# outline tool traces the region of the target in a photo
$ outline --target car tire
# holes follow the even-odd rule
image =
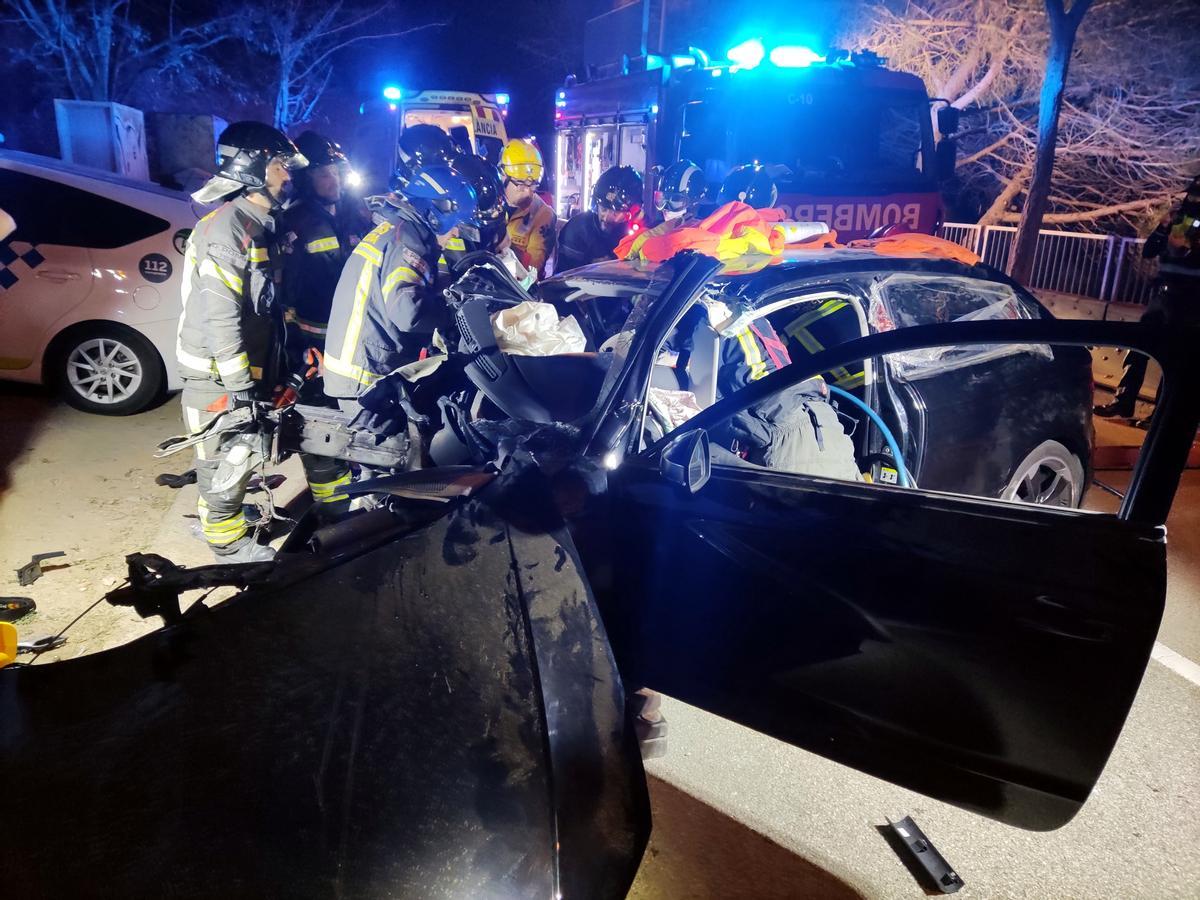
[[[74,329],[58,341],[52,364],[53,382],[66,403],[88,413],[117,416],[131,415],[146,409],[162,396],[165,385],[165,370],[161,357],[153,345],[137,331],[111,323],[98,323]]]
[[[1085,489],[1085,470],[1082,461],[1059,441],[1046,440],[1028,453],[1014,469],[1001,496],[1005,500],[1077,509],[1082,502]]]

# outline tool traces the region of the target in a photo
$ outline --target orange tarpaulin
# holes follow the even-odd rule
[[[783,210],[773,209],[756,210],[746,204],[735,201],[724,205],[696,225],[680,227],[656,233],[656,229],[626,236],[614,251],[619,260],[633,257],[658,262],[667,260],[682,250],[693,250],[723,260],[731,259],[750,253],[777,255],[783,250],[783,232],[774,224],[783,219]]]
[[[785,247],[784,229],[775,224],[784,220],[783,210],[773,208],[754,209],[746,204],[735,201],[724,205],[696,225],[679,227],[661,226],[627,235],[614,250],[617,259],[638,258],[656,262],[664,261],[683,250],[691,250],[726,261],[750,254],[779,256]],[[786,245],[787,249],[835,249],[845,247],[870,250],[886,256],[945,258],[973,266],[981,261],[976,254],[952,242],[928,234],[902,233],[880,238],[853,241],[845,245],[838,243],[836,230],[806,240]]]
[[[903,233],[881,238],[853,241],[847,245],[852,248],[869,249],[882,255],[905,257],[922,256],[951,259],[972,266],[980,262],[980,257],[971,251],[952,242],[935,236],[921,233]]]

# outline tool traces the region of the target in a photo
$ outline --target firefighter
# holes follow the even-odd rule
[[[556,242],[557,218],[553,210],[536,192],[544,176],[544,165],[540,152],[531,140],[514,139],[507,142],[500,156],[500,168],[504,179],[503,196],[508,215],[508,235],[514,252],[523,266],[536,272],[538,278],[544,277],[548,260],[553,254]]]
[[[756,209],[770,208],[775,206],[778,199],[778,190],[774,181],[763,166],[758,164],[737,166],[729,172],[722,184],[717,202],[718,206],[735,201],[742,202]]]
[[[405,128],[400,137],[398,145],[398,166],[395,175],[395,186],[401,187],[418,174],[423,167],[434,165],[449,166],[452,160],[459,152],[448,134],[437,126],[430,124],[416,124]]]
[[[187,243],[182,288],[182,309],[176,352],[183,384],[182,403],[185,423],[190,434],[198,433],[221,412],[267,400],[283,376],[283,321],[274,297],[281,256],[273,217],[290,193],[291,172],[304,167],[308,161],[282,132],[257,121],[231,124],[218,138],[219,173],[192,196],[198,202],[207,203],[224,198],[228,201],[198,222]],[[213,481],[237,436],[215,436],[196,444],[196,470],[199,493],[198,509],[205,539],[221,561],[242,562],[270,559],[274,551],[257,543],[243,512],[242,503],[251,468],[235,469],[236,477],[216,490]],[[341,483],[335,473],[310,484],[315,499],[341,503],[346,499],[335,491]],[[336,461],[327,461],[331,474],[340,469]]]
[[[577,214],[564,226],[559,236],[555,272],[563,272],[597,261],[616,258],[613,251],[640,212],[643,190],[642,179],[631,166],[610,167],[598,179],[592,193],[591,210]]]
[[[1182,204],[1175,213],[1164,216],[1157,228],[1147,239],[1143,247],[1143,258],[1159,258],[1159,270],[1151,299],[1140,319],[1141,323],[1154,326],[1196,324],[1200,319],[1200,176],[1196,176],[1190,184]],[[1111,402],[1095,409],[1095,415],[1107,418],[1131,418],[1146,374],[1148,358],[1144,353],[1128,351],[1125,358],[1123,374],[1114,398]]]
[[[851,480],[861,480],[854,458],[853,446],[828,399],[829,392],[825,380],[819,375],[744,408],[709,430],[713,443],[744,460],[769,468]],[[719,337],[716,364],[716,401],[727,398],[791,363],[787,347],[766,317],[748,324],[733,335]],[[711,317],[729,314],[720,304],[712,314],[703,302],[689,309],[665,345],[666,355],[662,361],[680,371],[686,371],[695,347],[708,343],[698,340],[702,331],[716,330]]]
[[[350,165],[340,146],[314,131],[305,131],[295,142],[309,165],[296,173],[294,181],[299,199],[281,217],[280,233],[285,235],[282,298],[289,372],[319,372],[334,291],[344,264],[361,235],[350,233],[354,218],[340,208],[343,200],[343,178]],[[304,454],[300,458],[315,499],[325,501],[319,509],[333,516],[344,511],[340,500],[335,502],[330,488],[350,481],[350,467],[345,462]],[[327,405],[319,374],[305,379],[299,389],[297,399],[308,405]]]
[[[413,177],[398,178],[377,215],[380,223],[357,245],[343,271],[334,295],[325,359],[325,392],[348,411],[361,412],[357,400],[376,381],[401,365],[415,361],[432,348],[435,329],[445,329],[447,308],[438,279],[438,264],[445,248],[457,239],[479,242],[475,192],[466,178],[445,165],[422,165]],[[377,433],[404,425],[396,416],[372,423],[368,415],[357,422]]]
[[[663,218],[663,224],[671,228],[696,220],[698,210],[706,191],[706,183],[701,169],[693,162],[684,158],[674,163],[663,172],[659,179],[658,189],[655,193],[655,206]]]
[[[475,217],[480,227],[478,241],[457,238],[449,242],[445,248],[444,259],[451,265],[467,253],[483,250],[496,254],[507,241],[507,213],[503,199],[503,184],[499,168],[482,157],[469,153],[462,153],[455,156],[449,165],[452,170],[466,179],[476,193],[476,210]]]
[[[340,214],[339,206],[343,197],[343,175],[349,161],[338,145],[313,131],[306,131],[297,138],[297,147],[309,161],[308,167],[298,172],[295,179],[299,199],[281,218],[280,232],[291,237],[291,250],[285,262],[282,289],[284,314],[288,335],[288,347],[294,363],[299,364],[298,354],[312,346],[323,352],[333,294],[343,266],[360,236],[346,233],[347,216]]]

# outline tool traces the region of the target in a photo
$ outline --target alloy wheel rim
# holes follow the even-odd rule
[[[67,379],[77,394],[90,402],[107,405],[118,403],[128,399],[134,395],[142,383],[144,374],[142,364],[130,347],[119,341],[109,338],[94,338],[76,346],[67,359]]]
[[[1049,455],[1032,461],[1014,476],[1005,494],[1004,499],[1033,504],[1072,508],[1075,504],[1078,487],[1073,469],[1068,461],[1058,456]]]

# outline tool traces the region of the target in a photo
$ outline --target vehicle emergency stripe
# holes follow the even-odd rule
[[[241,277],[221,267],[210,258],[206,258],[200,263],[199,273],[201,277],[208,276],[215,277],[236,293],[240,294],[243,290],[243,281]]]
[[[313,254],[333,251],[339,249],[340,245],[337,236],[318,239],[308,242],[305,246],[306,252]]]
[[[250,369],[250,363],[246,351],[230,359],[216,361],[216,366],[218,374],[223,378],[233,376],[244,370]]]
[[[248,252],[248,257],[251,262],[265,262],[269,260],[269,249],[264,247],[258,247],[252,246]]]
[[[743,354],[750,369],[749,380],[754,381],[761,379],[767,374],[767,365],[749,328],[745,328],[736,335]]]
[[[348,499],[348,494],[336,494],[336,489],[352,482],[352,474],[348,472],[332,481],[323,483],[310,482],[309,487],[315,501],[330,503]]]
[[[386,303],[389,293],[395,289],[398,284],[423,284],[420,274],[410,267],[402,265],[393,270],[387,277],[382,286],[382,294]]]

